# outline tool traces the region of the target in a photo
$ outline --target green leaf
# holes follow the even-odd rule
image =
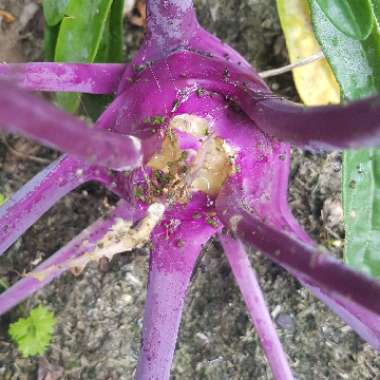
[[[95,62],[104,63],[124,63],[123,38],[123,34],[124,0],[113,0],[109,15],[105,23],[102,37],[95,60]]]
[[[24,357],[28,357],[38,355],[42,355],[46,350],[50,343],[56,321],[53,313],[43,306],[39,306],[31,311],[29,317],[20,319],[10,325],[9,332],[11,338],[16,343],[19,350]]]
[[[6,199],[5,194],[4,196],[1,192],[0,194],[0,207],[4,202],[5,204]]]
[[[349,265],[373,276],[380,277],[380,150],[370,149],[372,150],[351,151],[345,152],[343,162],[344,167],[343,186],[343,199],[346,233],[346,242],[345,259]]]
[[[110,29],[110,17],[107,17],[104,27],[101,41],[100,42],[94,62],[103,63],[107,63],[111,62],[110,57],[110,42],[111,38]]]
[[[354,40],[341,32],[332,24],[322,11],[318,4],[317,0],[310,0],[310,5],[312,14],[313,28],[320,45],[334,72],[337,80],[345,97],[351,100],[357,99],[377,93],[380,88],[380,44],[379,35],[377,28],[373,28],[371,34],[363,41]]]
[[[91,120],[96,121],[99,117],[104,111],[107,106],[113,101],[113,97],[109,95],[101,95],[83,94],[82,99],[81,107],[80,109],[81,113],[85,115],[91,119]]]
[[[70,0],[62,15],[60,24],[53,26],[46,25],[45,30],[44,42],[45,56],[47,60],[53,60],[61,62],[124,62],[123,43],[123,18],[124,0]],[[68,112],[75,113],[83,98],[83,111],[93,119],[98,116],[110,101],[109,97],[94,96],[69,93],[57,93],[57,103]],[[47,2],[46,7],[53,5]]]
[[[80,104],[81,100],[81,94],[77,93],[57,93],[56,96],[56,101],[59,106],[66,111],[70,113],[75,113],[77,110]]]
[[[109,52],[109,62],[118,63],[123,63],[125,59],[124,54],[124,41],[123,36],[124,28],[123,30],[124,7],[124,0],[114,0],[112,5],[110,17],[110,29]]]
[[[58,35],[55,53],[55,61],[60,62],[72,62],[93,63],[96,57],[111,8],[112,0],[70,0],[65,12],[65,16],[61,23],[60,30]],[[70,112],[75,112],[79,105],[80,101],[80,94],[65,94],[57,94],[57,101],[64,109]]]
[[[9,285],[6,278],[0,277],[0,293],[6,290],[7,288],[8,290]]]
[[[373,276],[380,277],[380,150],[372,150],[348,151],[344,152],[343,161],[342,195],[344,214],[344,220],[346,232],[344,257],[346,262],[355,269],[363,271]],[[310,0],[314,30],[322,48],[335,74],[343,95],[347,100],[354,100],[373,95],[380,91],[380,36],[377,28],[373,28],[371,34],[364,40],[360,41],[351,38],[337,29],[334,24],[330,22],[319,6],[317,0]]]
[[[54,26],[49,26],[45,19],[44,32],[44,57],[45,61],[53,61],[55,56],[55,48],[59,30],[60,25],[58,24]]]
[[[359,40],[363,40],[367,38],[373,27],[373,20],[370,0],[316,0],[321,9],[333,25],[343,33],[349,37]]]
[[[378,24],[379,22],[380,24],[380,0],[371,0],[371,2],[373,9],[374,14]]]
[[[112,0],[71,0],[66,10],[66,15],[62,21],[58,37],[55,57],[56,61],[61,62],[69,61],[74,62],[93,62],[96,56],[103,33],[112,3]]]
[[[111,63],[120,63],[124,62],[123,39],[123,20],[124,0],[114,0],[111,7],[110,14],[106,22],[102,38],[95,61],[96,62]],[[112,97],[98,95],[84,94],[82,97],[82,108],[85,114],[95,121],[105,109],[108,104],[112,101]]]
[[[49,26],[54,26],[58,24],[63,18],[64,17],[66,8],[68,4],[69,0],[44,0],[43,3],[43,9],[44,17],[46,21]]]

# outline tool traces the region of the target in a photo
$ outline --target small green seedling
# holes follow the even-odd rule
[[[17,344],[18,349],[24,357],[29,357],[43,354],[46,350],[50,343],[56,322],[53,312],[49,311],[45,306],[38,306],[32,310],[27,318],[21,318],[17,321],[11,324],[9,330],[9,334],[14,342]]]

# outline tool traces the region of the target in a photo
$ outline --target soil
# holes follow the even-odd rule
[[[132,379],[139,351],[147,273],[147,250],[140,250],[117,258],[105,270],[94,265],[89,267],[78,277],[67,274],[2,318],[0,324],[0,379],[94,379],[101,380]],[[227,263],[217,242],[210,242],[195,272],[185,308],[171,379],[243,379],[272,379],[271,374]],[[380,379],[380,357],[342,322],[283,270],[252,249],[250,256],[259,278],[295,375],[299,380]],[[339,153],[317,156],[294,149],[289,196],[289,202],[296,216],[310,234],[321,244],[341,257],[343,242],[340,196],[340,177],[341,157]],[[197,6],[201,23],[248,58],[259,71],[287,64],[287,55],[273,0],[197,0]],[[89,184],[75,191],[60,202],[10,248],[0,263],[0,279],[12,284],[20,273],[57,250],[98,217],[105,214],[115,202],[116,198],[96,184]],[[0,25],[0,61],[16,62],[41,59],[43,26],[40,0],[0,0],[0,10],[6,10],[15,15],[16,20],[9,24],[2,21]],[[0,193],[9,197],[59,154],[24,139],[7,136],[0,145]],[[43,358],[23,359],[7,335],[8,325],[37,304],[46,304],[55,314],[58,321],[52,343]],[[126,20],[126,44],[129,60],[143,38],[143,30]],[[278,93],[297,99],[290,74],[272,79],[269,84]]]

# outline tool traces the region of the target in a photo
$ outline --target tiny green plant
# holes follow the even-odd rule
[[[56,322],[53,312],[44,306],[40,305],[32,310],[27,318],[21,318],[9,326],[9,334],[12,339],[17,345],[18,349],[24,357],[29,357],[43,354],[49,346]]]

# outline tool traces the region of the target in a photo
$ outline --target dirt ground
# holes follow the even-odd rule
[[[140,250],[117,258],[104,271],[93,265],[77,278],[69,273],[5,316],[0,320],[0,380],[45,380],[62,379],[131,380],[138,356],[147,274],[147,251]],[[206,249],[194,275],[181,326],[172,376],[175,380],[205,379],[264,380],[272,378],[253,327],[250,322],[226,261],[217,242],[211,242]],[[380,379],[380,357],[325,307],[314,298],[284,271],[253,250],[250,256],[259,278],[295,375],[300,380],[367,380]],[[339,256],[342,252],[343,227],[341,223],[340,186],[341,157],[339,153],[321,156],[294,150],[289,195],[289,201],[296,216],[314,238]],[[95,183],[82,187],[62,200],[8,250],[7,255],[0,260],[0,279],[12,284],[21,272],[58,249],[99,216],[105,214],[117,199]],[[202,24],[241,52],[260,70],[281,66],[288,61],[276,13],[274,0],[197,0],[197,6]],[[0,0],[0,10],[8,10],[17,17],[10,25],[2,20],[0,27],[0,61],[26,61],[41,59],[43,26],[40,0]],[[0,193],[8,197],[59,154],[23,139],[8,136],[0,142]],[[53,342],[43,358],[23,359],[10,341],[7,332],[8,325],[37,304],[45,304],[54,311],[58,320]],[[128,58],[132,56],[142,39],[143,30],[125,21]],[[290,74],[269,81],[274,90],[295,100],[296,96]]]

